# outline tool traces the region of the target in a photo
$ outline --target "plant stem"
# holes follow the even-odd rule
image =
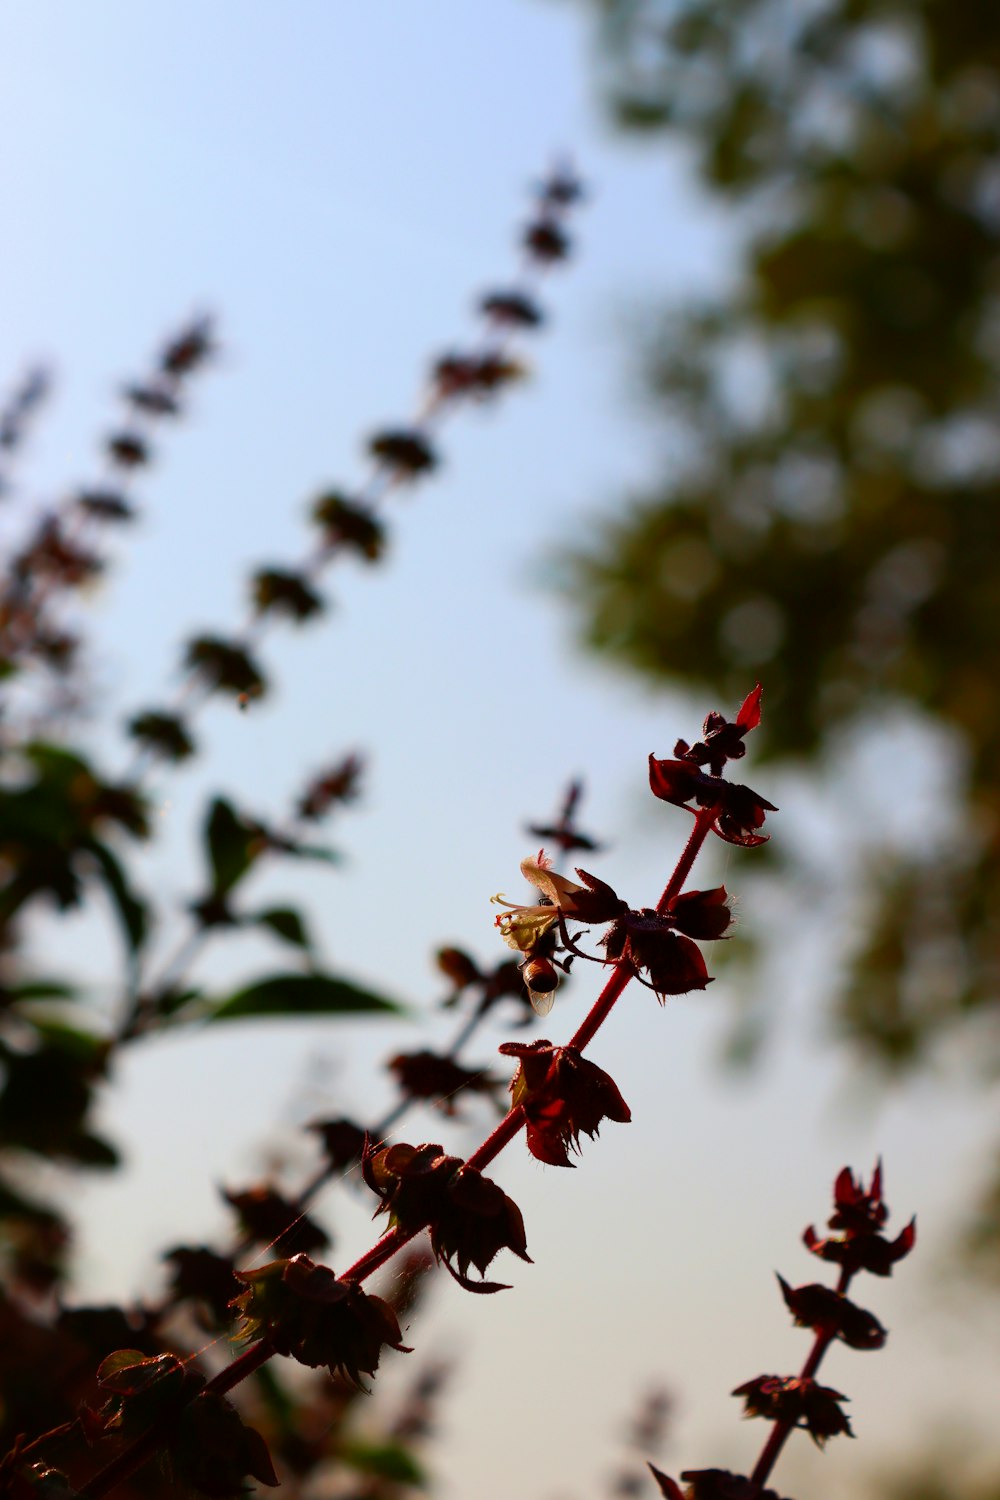
[[[422,1231],[425,1225],[413,1230],[405,1231],[398,1227],[391,1230],[340,1276],[339,1280],[349,1280],[359,1283],[370,1275],[389,1259],[400,1249]]]
[[[792,1420],[775,1422],[751,1476],[752,1481],[762,1485],[767,1481],[786,1441],[797,1424]],[[812,1378],[818,1369],[827,1350],[836,1336],[833,1332],[820,1331],[816,1335],[815,1341],[799,1375],[800,1380]],[[846,1295],[853,1274],[842,1270],[836,1290],[840,1295]]]
[[[100,1500],[115,1486],[127,1478],[154,1454],[166,1433],[163,1424],[155,1424],[106,1466],[80,1492],[81,1500]],[[589,1044],[635,973],[630,962],[620,960],[585,1019],[568,1044],[580,1052]],[[697,811],[695,825],[655,909],[662,914],[681,889],[719,811],[715,806]],[[339,1277],[359,1284],[383,1265],[427,1226],[405,1231],[398,1226],[387,1233]],[[222,1395],[268,1361],[275,1351],[266,1336],[242,1354],[203,1388]],[[525,1122],[523,1108],[515,1105],[465,1163],[478,1171],[490,1163],[519,1133]],[[776,1427],[758,1465],[759,1469],[773,1444],[774,1450],[763,1473],[767,1474],[788,1432],[778,1439]],[[809,1358],[818,1364],[829,1338]]]
[[[691,833],[657,905],[656,910],[661,916],[681,890],[715,820],[718,810],[716,806],[698,810]],[[578,1051],[583,1051],[599,1030],[634,973],[630,963],[626,961],[618,964],[611,978],[574,1035],[568,1045]]]
[[[719,805],[699,809],[695,816],[695,822],[688,840],[673,872],[657,904],[656,911],[661,915],[665,913],[670,904],[680,892],[690,872],[694,862],[719,812]]]

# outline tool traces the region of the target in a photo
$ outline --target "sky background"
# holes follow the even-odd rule
[[[533,849],[521,826],[552,814],[570,776],[587,779],[584,822],[613,846],[594,867],[637,905],[655,901],[689,828],[685,814],[649,800],[644,767],[718,704],[663,695],[596,664],[576,649],[552,559],[670,455],[639,391],[637,349],[653,307],[721,284],[736,264],[735,228],[698,194],[683,152],[616,136],[602,111],[590,14],[561,0],[436,0],[422,7],[214,0],[75,6],[8,0],[0,17],[0,198],[4,211],[0,391],[34,360],[52,360],[59,383],[23,466],[21,504],[51,503],[100,474],[99,439],[115,426],[117,384],[143,371],[169,331],[200,309],[218,314],[222,353],[195,383],[189,418],[160,437],[158,464],[138,485],[142,517],[86,612],[99,699],[85,738],[112,771],[128,763],[121,721],[174,690],[180,642],[192,627],[230,631],[243,619],[246,573],[261,562],[294,563],[308,549],[307,504],[322,489],[361,481],[365,437],[413,413],[429,358],[476,335],[476,296],[512,279],[528,186],[560,152],[571,152],[592,190],[577,219],[575,260],[543,290],[551,324],[527,349],[533,379],[495,407],[462,413],[443,431],[443,472],[389,504],[390,560],[372,572],[346,565],[328,578],[335,614],[316,629],[274,631],[263,652],[276,691],[246,715],[214,703],[198,719],[199,761],[149,782],[164,836],[143,870],[170,910],[197,891],[196,829],[206,794],[227,791],[250,810],[280,818],[310,772],[355,746],[370,756],[364,801],[332,829],[345,869],[279,868],[255,880],[255,896],[304,902],[328,964],[411,1005],[409,1020],[368,1026],[262,1023],[138,1044],[119,1063],[102,1122],[127,1151],[128,1171],[73,1188],[83,1217],[77,1298],[155,1293],[159,1249],[224,1234],[218,1184],[243,1185],[273,1156],[302,1152],[291,1127],[324,1112],[373,1116],[391,1096],[379,1060],[449,1036],[430,956],[442,942],[462,943],[487,963],[502,957],[488,896],[524,890],[517,863]],[[980,1171],[991,1098],[934,1080],[875,1096],[823,1032],[816,996],[829,946],[822,928],[805,925],[796,949],[770,970],[784,1021],[762,1068],[738,1082],[717,1061],[738,996],[728,980],[659,1009],[647,990],[627,995],[593,1051],[633,1107],[631,1127],[608,1126],[571,1175],[509,1150],[495,1174],[524,1210],[533,1265],[497,1265],[513,1292],[472,1300],[443,1278],[419,1331],[420,1352],[456,1354],[459,1370],[432,1461],[445,1499],[598,1495],[623,1427],[645,1389],[664,1382],[679,1401],[667,1467],[752,1464],[765,1429],[740,1422],[728,1390],[756,1373],[798,1368],[809,1340],[789,1327],[771,1273],[814,1279],[798,1234],[827,1215],[831,1178],[846,1162],[867,1173],[881,1151],[897,1222],[919,1212],[920,1254],[862,1298],[893,1331],[884,1354],[833,1353],[825,1376],[850,1394],[859,1441],[818,1456],[793,1443],[779,1485],[835,1500],[858,1492],[859,1476],[962,1421],[986,1423],[995,1310],[964,1299],[948,1254],[954,1219]],[[816,809],[798,784],[751,771],[746,778],[784,809],[773,833],[849,861],[834,807]],[[81,967],[103,1004],[117,955],[111,928],[73,922],[35,935],[45,964]],[[262,942],[217,942],[197,972],[221,988],[285,961]],[[371,1243],[367,1211],[343,1192],[320,1209],[338,1224],[337,1267]],[[544,1034],[565,1040],[596,990],[586,973],[559,997]],[[411,1133],[471,1150],[491,1121],[473,1108],[457,1134],[432,1117]],[[930,807],[935,767],[914,755],[901,774],[909,809]],[[696,883],[739,885],[752,853],[732,851],[701,869]],[[765,893],[739,911],[749,929],[771,916]],[[501,1024],[473,1052],[484,1061],[511,1032]],[[773,899],[778,906],[810,901],[805,888]]]

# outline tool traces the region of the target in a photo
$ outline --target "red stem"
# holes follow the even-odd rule
[[[766,1483],[786,1441],[796,1426],[795,1421],[786,1420],[775,1423],[763,1448],[751,1476],[751,1480],[761,1485]],[[820,1331],[816,1336],[814,1343],[799,1375],[799,1379],[809,1379],[815,1375],[827,1350],[836,1336],[834,1332]],[[845,1269],[841,1272],[836,1291],[845,1296],[852,1278],[852,1273]]]
[[[719,805],[714,805],[699,809],[695,816],[695,822],[688,840],[682,853],[656,907],[657,912],[662,915],[680,892],[698,854],[720,811]]]
[[[359,1283],[369,1276],[419,1233],[421,1229],[405,1231],[398,1227],[388,1232],[344,1272],[340,1276],[339,1280],[349,1280]]]
[[[127,1478],[153,1455],[165,1434],[163,1426],[154,1424],[94,1477],[80,1492],[81,1500],[99,1500],[118,1484]],[[618,962],[607,983],[568,1045],[581,1052],[592,1040],[635,973],[629,961]],[[681,889],[718,813],[717,806],[698,810],[690,836],[655,909],[662,914]],[[398,1227],[389,1231],[342,1274],[340,1279],[360,1283],[392,1257],[422,1230],[404,1231]],[[222,1395],[263,1365],[275,1351],[266,1337],[243,1353],[203,1388]],[[525,1122],[522,1108],[515,1105],[466,1162],[478,1171],[490,1163],[517,1136]]]
[[[718,813],[718,806],[698,810],[691,833],[656,907],[658,913],[663,914],[680,891],[709,832]],[[578,1051],[583,1051],[588,1046],[607,1017],[634,973],[630,963],[619,963],[609,981],[568,1045]]]

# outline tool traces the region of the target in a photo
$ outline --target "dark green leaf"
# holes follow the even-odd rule
[[[120,1165],[121,1159],[119,1152],[111,1143],[89,1131],[79,1131],[67,1138],[56,1154],[84,1166],[96,1169],[109,1170]]]
[[[86,840],[85,846],[94,859],[106,890],[111,899],[120,922],[129,951],[134,955],[141,950],[148,932],[148,907],[132,890],[120,861],[105,844],[95,839]]]
[[[99,1071],[107,1054],[109,1045],[107,1038],[51,1018],[32,1015],[30,1019],[32,1027],[48,1048],[55,1049],[73,1061]]]
[[[293,908],[275,907],[260,911],[250,916],[249,921],[265,926],[284,941],[294,946],[307,951],[311,948],[311,942],[301,914]]]
[[[355,1470],[396,1483],[422,1487],[426,1486],[426,1474],[409,1451],[397,1443],[367,1443],[359,1441],[350,1441],[342,1450],[343,1460]]]
[[[242,879],[264,847],[260,829],[239,815],[228,801],[218,797],[211,804],[204,829],[204,835],[208,858],[212,872],[214,894],[224,894],[228,892]]]
[[[204,993],[201,989],[192,987],[183,987],[159,993],[156,997],[156,1014],[163,1016],[173,1016],[202,998]]]
[[[374,1013],[399,1013],[401,1008],[394,1002],[337,977],[319,974],[290,973],[271,976],[237,992],[214,1006],[210,1019],[214,1021],[267,1017],[289,1018],[299,1016]]]
[[[5,987],[5,995],[11,1003],[20,1003],[46,999],[73,1000],[79,993],[78,988],[69,983],[54,979],[41,978]]]

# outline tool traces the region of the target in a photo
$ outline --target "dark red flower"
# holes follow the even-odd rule
[[[183,720],[175,714],[150,710],[137,715],[130,720],[127,729],[129,735],[167,760],[178,762],[194,754],[195,746]]]
[[[206,635],[193,638],[187,644],[185,652],[185,667],[199,674],[210,686],[239,695],[261,696],[265,691],[266,683],[262,673],[246,648],[238,642],[232,642],[219,637]]]
[[[494,1292],[506,1288],[497,1283],[470,1280],[467,1273],[472,1264],[482,1275],[501,1248],[508,1248],[529,1263],[522,1215],[514,1202],[496,1184],[458,1158],[445,1155],[440,1145],[430,1143],[417,1147],[402,1143],[365,1154],[361,1165],[367,1183],[382,1200],[378,1213],[388,1213],[391,1227],[398,1226],[408,1232],[429,1227],[434,1255],[465,1289],[476,1292]]]
[[[538,1160],[557,1166],[572,1167],[567,1147],[579,1153],[579,1136],[582,1131],[594,1139],[604,1118],[627,1124],[632,1116],[612,1077],[572,1048],[554,1046],[545,1039],[528,1044],[504,1043],[499,1049],[502,1054],[519,1058],[519,1066],[510,1085],[513,1105],[522,1107],[527,1121],[527,1148]]]
[[[711,982],[703,956],[691,936],[707,939],[720,938],[731,921],[725,888],[720,887],[706,892],[690,892],[675,899],[667,913],[659,913],[653,909],[628,910],[614,921],[601,941],[605,947],[609,961],[628,960],[638,970],[646,970],[651,985],[662,1000],[665,996],[703,989]]]
[[[439,394],[444,397],[467,395],[481,399],[492,395],[505,385],[524,377],[525,369],[521,364],[494,353],[482,354],[448,354],[438,359],[433,367],[432,378]]]
[[[148,463],[150,459],[150,449],[144,438],[133,432],[124,431],[108,437],[106,445],[108,453],[117,464],[126,468],[134,468]]]
[[[746,847],[755,847],[767,841],[767,836],[755,832],[763,825],[766,811],[777,811],[776,806],[748,787],[727,781],[701,771],[696,764],[682,759],[659,760],[650,754],[649,761],[650,787],[656,797],[693,812],[698,808],[716,808],[713,830],[724,841]]]
[[[206,1390],[181,1410],[169,1447],[169,1466],[184,1488],[220,1500],[247,1494],[243,1479],[250,1477],[271,1488],[279,1485],[266,1442],[258,1431],[244,1424],[234,1406],[222,1396]]]
[[[781,1500],[776,1492],[765,1488],[758,1482],[732,1472],[713,1468],[699,1471],[683,1471],[680,1478],[689,1484],[681,1500]]]
[[[838,1264],[852,1274],[862,1270],[883,1277],[891,1275],[893,1266],[913,1249],[916,1238],[915,1218],[891,1241],[879,1234],[870,1234],[820,1239],[811,1225],[804,1231],[803,1240],[807,1248],[820,1258]]]
[[[724,886],[704,891],[687,891],[674,898],[665,914],[676,929],[688,937],[700,940],[714,940],[722,937],[732,923],[732,912],[728,903],[728,892]]]
[[[849,1232],[870,1232],[880,1230],[888,1218],[889,1210],[883,1199],[881,1162],[877,1161],[870,1186],[866,1191],[861,1180],[856,1181],[850,1168],[845,1167],[838,1175],[834,1185],[835,1212],[828,1222],[831,1228],[845,1230]]]
[[[889,1210],[882,1197],[882,1179],[881,1162],[876,1162],[870,1187],[866,1190],[860,1180],[856,1181],[850,1169],[845,1167],[838,1175],[834,1187],[835,1210],[828,1222],[830,1228],[844,1231],[839,1235],[821,1239],[811,1225],[804,1231],[803,1240],[810,1252],[825,1260],[838,1264],[850,1274],[863,1270],[884,1277],[890,1276],[894,1264],[910,1253],[916,1241],[915,1218],[891,1241],[880,1232],[886,1221]]]
[[[652,1463],[648,1463],[648,1467],[655,1481],[664,1500],[684,1500],[683,1492],[678,1484],[671,1478],[660,1470]]]
[[[814,1379],[797,1377],[759,1376],[735,1389],[731,1394],[745,1399],[745,1416],[758,1417],[774,1422],[789,1423],[806,1431],[821,1448],[827,1439],[836,1435],[853,1436],[849,1419],[839,1405],[849,1398],[828,1387],[819,1385]]]
[[[413,478],[433,470],[438,464],[438,458],[428,438],[417,429],[386,429],[377,433],[369,440],[368,449],[372,457],[391,468],[402,477]]]
[[[216,351],[211,319],[202,317],[195,320],[168,343],[161,354],[160,365],[165,374],[176,377],[186,375]]]
[[[333,804],[348,804],[357,798],[364,762],[358,754],[352,753],[329,769],[312,778],[296,806],[296,816],[303,821],[314,821],[324,816]]]
[[[561,226],[548,218],[540,218],[526,227],[523,236],[523,245],[530,255],[539,261],[547,264],[566,259],[570,253],[571,241],[568,235]]]
[[[822,1284],[815,1283],[793,1288],[778,1275],[783,1296],[796,1324],[810,1329],[829,1338],[837,1338],[856,1350],[875,1350],[884,1346],[887,1335],[886,1330],[871,1313],[859,1307],[843,1294]]]
[[[336,1171],[341,1171],[360,1163],[368,1133],[351,1120],[342,1117],[333,1119],[313,1122],[307,1127],[320,1136],[327,1155],[330,1168]]]
[[[145,384],[138,382],[126,385],[122,393],[126,401],[139,411],[153,417],[178,416],[182,408],[176,396],[167,386],[156,383]]]
[[[333,548],[340,546],[351,549],[368,562],[376,562],[384,550],[385,536],[383,525],[368,508],[354,502],[339,492],[330,492],[318,498],[312,509],[312,518],[324,531],[324,545]]]
[[[252,580],[252,593],[254,606],[258,614],[279,613],[299,623],[322,611],[324,607],[323,599],[311,585],[303,574],[284,569],[262,568],[255,573]]]
[[[174,1266],[170,1291],[175,1299],[190,1299],[206,1305],[210,1310],[217,1325],[222,1327],[228,1320],[228,1306],[240,1290],[232,1261],[206,1247],[191,1247],[177,1246],[162,1257]]]
[[[255,1187],[239,1193],[224,1191],[223,1196],[238,1213],[244,1232],[256,1241],[287,1255],[324,1248],[329,1244],[329,1237],[315,1222],[302,1212],[298,1205],[270,1187]]]
[[[115,489],[95,489],[82,492],[77,498],[76,503],[80,510],[92,520],[111,523],[127,523],[135,517],[135,510],[131,503]]]
[[[80,586],[98,575],[104,569],[104,562],[96,553],[81,546],[75,542],[66,526],[56,517],[46,517],[39,525],[29,543],[13,560],[12,569],[15,577],[21,580],[35,580],[42,576],[54,585],[69,587]]]
[[[583,783],[575,779],[568,787],[555,822],[551,824],[529,825],[527,831],[545,843],[555,842],[565,854],[578,850],[593,852],[600,850],[602,846],[599,842],[575,826],[575,817],[578,805],[583,792]]]
[[[538,185],[537,194],[543,204],[559,209],[567,208],[581,200],[585,195],[584,185],[570,167],[562,165],[553,169],[548,178]]]
[[[356,1283],[339,1280],[331,1269],[315,1263],[302,1253],[289,1260],[279,1260],[254,1271],[236,1273],[248,1288],[232,1303],[241,1317],[240,1335],[244,1337],[268,1337],[278,1353],[287,1354],[309,1367],[326,1366],[335,1378],[339,1373],[360,1386],[362,1374],[375,1374],[383,1346],[409,1353],[401,1342],[400,1328],[391,1307],[379,1297],[366,1295]]]
[[[465,951],[455,947],[444,947],[435,954],[435,962],[440,971],[449,979],[456,991],[460,992],[483,979],[483,975],[475,961]]]
[[[536,302],[521,292],[516,290],[508,292],[501,291],[487,294],[480,300],[480,309],[482,313],[499,324],[524,330],[538,328],[544,321],[544,315]]]
[[[709,713],[703,724],[703,739],[692,746],[679,739],[675,746],[675,756],[699,766],[708,765],[713,776],[720,776],[727,761],[742,758],[745,753],[744,736],[759,725],[761,716],[760,703],[762,692],[761,684],[757,684],[741,705],[735,721],[728,721],[718,712]]]
[[[387,1065],[396,1078],[402,1092],[413,1099],[433,1100],[447,1116],[452,1117],[457,1113],[458,1095],[462,1092],[494,1093],[501,1083],[482,1069],[467,1069],[449,1057],[426,1049],[412,1054],[400,1054],[391,1059]]]

